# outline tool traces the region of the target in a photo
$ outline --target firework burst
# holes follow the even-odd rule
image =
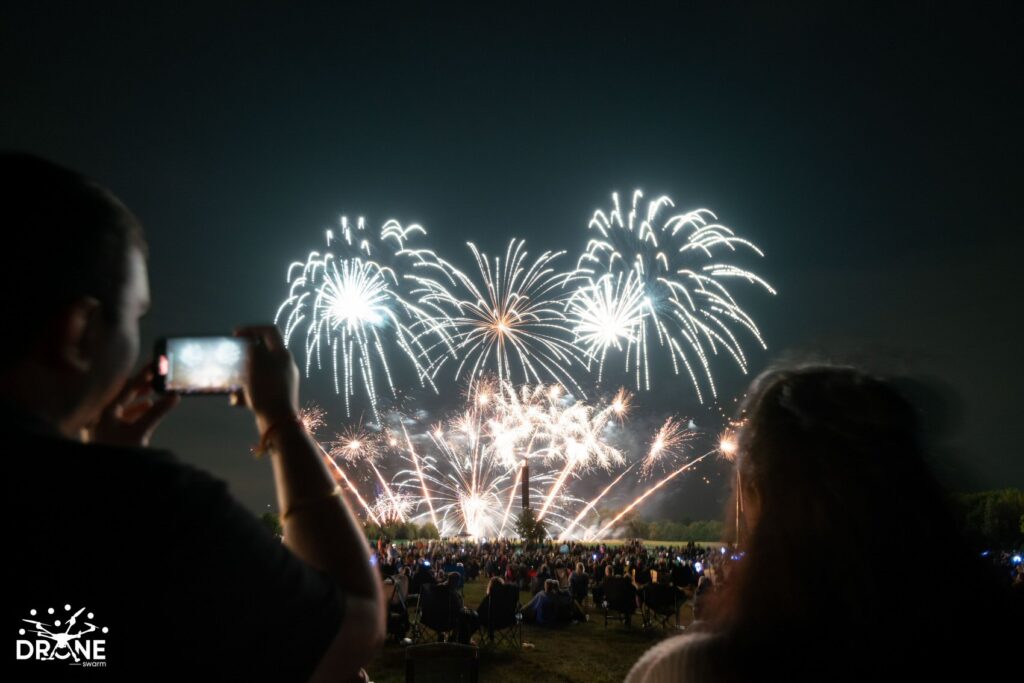
[[[415,503],[413,497],[405,494],[395,494],[389,495],[385,493],[377,497],[372,506],[373,514],[381,524],[385,525],[405,522],[413,510]]]
[[[733,278],[757,285],[774,295],[774,289],[753,272],[717,259],[723,249],[732,255],[742,249],[764,256],[756,246],[717,222],[715,214],[705,208],[662,218],[663,209],[675,206],[665,195],[642,206],[643,192],[634,191],[630,208],[624,215],[617,193],[612,195],[613,209],[608,213],[596,211],[588,226],[600,235],[590,240],[577,265],[577,273],[589,273],[589,282],[570,300],[567,310],[573,320],[574,330],[588,357],[602,369],[606,354],[625,348],[625,370],[635,375],[637,389],[651,389],[649,346],[654,343],[669,356],[675,374],[688,373],[699,400],[703,401],[702,383],[716,395],[709,357],[724,349],[745,373],[748,362],[735,330],[743,329],[764,348],[764,341],[754,320],[742,309],[724,283]]]
[[[380,435],[366,430],[360,423],[346,428],[331,442],[330,454],[336,459],[350,463],[367,462],[373,462],[382,451]]]
[[[612,400],[610,407],[615,416],[622,422],[628,414],[632,405],[632,395],[624,388],[620,388]]]
[[[518,469],[510,465],[502,441],[508,435],[503,431],[508,417],[501,414],[501,403],[497,401],[480,401],[481,395],[475,393],[467,401],[468,407],[445,424],[433,424],[424,433],[430,447],[426,451],[416,450],[410,438],[404,460],[410,466],[396,474],[394,489],[415,497],[418,502],[416,520],[433,522],[443,537],[463,532],[475,537],[499,536],[503,533],[508,522],[508,502],[514,495],[519,484]],[[547,471],[531,479],[531,486],[537,496],[554,481],[554,475]],[[563,508],[576,500],[567,496],[552,513],[564,521],[566,517]]]
[[[315,438],[316,433],[326,425],[326,412],[318,406],[312,403],[308,403],[305,407],[299,410],[298,418],[304,428],[309,434]]]
[[[393,397],[397,395],[386,348],[392,344],[400,349],[408,365],[414,370],[421,385],[436,389],[428,371],[430,355],[421,343],[423,332],[419,327],[430,316],[403,295],[405,281],[395,268],[411,267],[426,251],[413,252],[406,247],[407,242],[426,233],[420,225],[404,227],[395,220],[387,221],[376,234],[367,229],[362,217],[353,225],[343,215],[339,237],[327,230],[327,252],[311,252],[305,262],[293,262],[288,271],[289,295],[280,306],[274,324],[281,324],[287,345],[301,328],[304,332],[305,370],[308,377],[313,365],[322,370],[326,355],[333,371],[335,392],[344,395],[347,416],[351,414],[351,398],[356,395],[356,385],[361,382],[368,405],[377,419],[381,384],[385,385]]]
[[[693,433],[683,424],[675,418],[669,416],[651,441],[648,453],[641,466],[641,474],[646,477],[651,475],[657,466],[662,466],[671,461],[673,457],[681,454],[683,446],[693,437]]]
[[[367,519],[384,524],[400,522],[432,523],[443,537],[462,535],[492,538],[510,534],[525,474],[529,470],[528,500],[538,501],[536,512],[554,538],[586,537],[607,532],[627,513],[705,457],[680,465],[676,457],[695,433],[681,421],[670,417],[651,439],[646,457],[630,460],[617,444],[628,436],[622,432],[631,396],[623,389],[604,401],[592,403],[544,384],[518,386],[486,378],[465,394],[463,408],[443,420],[430,421],[425,413],[420,420],[393,412],[388,415],[391,425],[375,432],[356,424],[342,431],[330,445],[328,462],[364,508]],[[584,524],[585,517],[597,515],[595,506],[605,498],[618,499],[624,487],[651,476],[660,467],[663,476],[612,519]],[[373,484],[371,495],[362,498],[351,482],[368,479],[345,474],[363,470]],[[594,491],[593,485],[607,472],[612,481],[584,500],[572,491],[579,485]]]
[[[523,240],[512,240],[504,256],[491,259],[472,243],[468,245],[475,259],[479,277],[475,279],[443,259],[423,257],[416,266],[430,270],[430,276],[413,276],[420,285],[415,292],[420,306],[433,312],[433,318],[420,324],[423,330],[438,334],[443,339],[427,349],[447,351],[429,366],[432,378],[448,363],[455,364],[454,379],[467,376],[472,383],[493,372],[500,381],[542,382],[553,379],[582,391],[570,372],[573,366],[585,364],[578,349],[572,342],[572,331],[564,309],[571,290],[566,286],[578,277],[575,272],[561,272],[555,264],[563,252],[545,252],[530,262]]]

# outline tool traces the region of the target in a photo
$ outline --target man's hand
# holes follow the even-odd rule
[[[275,326],[251,326],[236,330],[234,335],[253,339],[247,362],[247,371],[243,380],[243,388],[245,401],[255,414],[261,433],[269,426],[277,421],[293,419],[298,413],[299,373],[291,355],[286,347],[279,331]]]
[[[166,414],[179,403],[180,397],[174,394],[158,395],[152,389],[153,374],[151,364],[147,364],[137,375],[127,380],[121,392],[103,411],[97,423],[86,432],[86,440],[91,443],[100,443],[112,445],[143,447],[148,446],[152,433]]]

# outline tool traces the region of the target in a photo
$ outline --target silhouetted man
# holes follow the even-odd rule
[[[351,680],[384,639],[384,607],[359,524],[340,496],[313,443],[297,418],[298,373],[275,327],[257,327],[238,331],[253,340],[243,389],[264,445],[271,454],[284,531],[283,545],[230,496],[224,483],[147,445],[153,429],[178,399],[151,395],[148,372],[130,376],[139,354],[139,321],[149,307],[146,246],[138,221],[111,193],[81,175],[29,155],[2,153],[0,157],[0,230],[4,236],[2,280],[8,324],[0,340],[0,416],[4,437],[10,543],[8,602],[14,620],[31,619],[68,633],[80,633],[79,624],[66,621],[72,615],[103,633],[104,680]],[[15,662],[19,681],[83,673],[66,662],[41,662],[31,657]],[[72,645],[98,636],[92,629]],[[245,445],[238,444],[239,457],[247,457]]]

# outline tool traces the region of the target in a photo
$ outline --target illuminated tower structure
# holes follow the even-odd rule
[[[529,493],[530,489],[529,480],[529,470],[528,461],[524,461],[522,467],[522,508],[525,510],[530,508],[530,500]]]

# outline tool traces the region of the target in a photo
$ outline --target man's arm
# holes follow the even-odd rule
[[[298,557],[335,580],[346,595],[346,609],[341,629],[317,667],[313,680],[338,680],[355,674],[361,666],[371,659],[385,639],[385,608],[379,580],[372,566],[361,526],[343,498],[338,493],[334,480],[325,465],[319,448],[298,420],[298,371],[276,327],[245,328],[237,333],[257,340],[250,354],[248,379],[245,388],[247,401],[255,414],[259,431],[271,451],[277,493],[284,531],[284,542]]]

